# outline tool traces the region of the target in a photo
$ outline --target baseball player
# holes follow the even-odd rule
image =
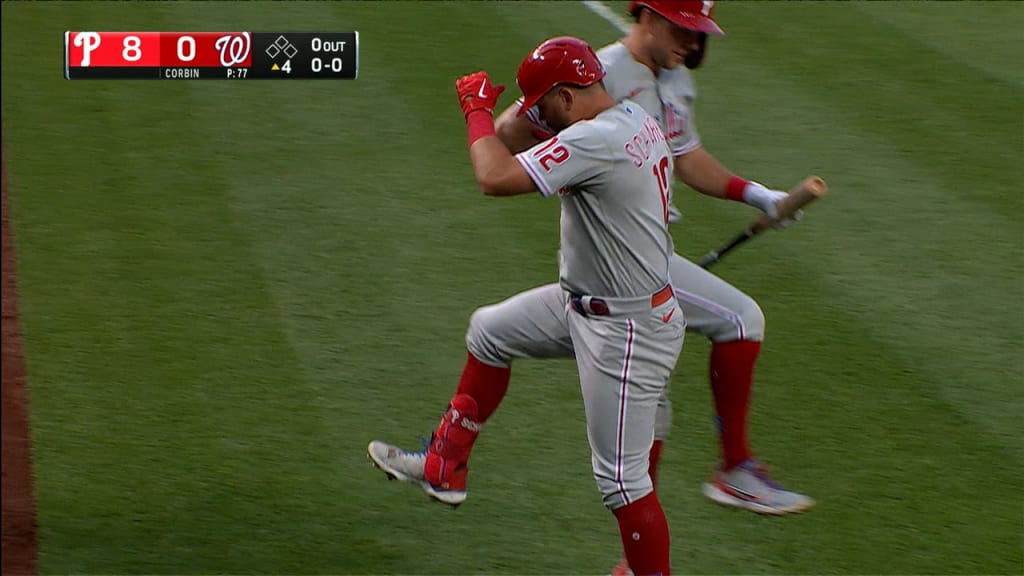
[[[657,121],[629,99],[618,103],[603,88],[604,69],[591,47],[575,37],[558,37],[543,42],[522,61],[516,79],[524,98],[523,112],[536,106],[538,117],[557,135],[514,156],[495,134],[492,112],[502,88],[493,87],[484,71],[463,77],[455,84],[468,125],[470,153],[476,178],[486,195],[506,196],[536,192],[561,199],[560,282],[524,292],[501,303],[479,309],[472,316],[467,337],[469,354],[458,388],[425,452],[411,452],[374,440],[367,449],[375,464],[393,477],[418,483],[433,498],[456,506],[465,499],[469,454],[484,422],[493,413],[508,387],[512,357],[576,357],[585,410],[594,476],[605,503],[617,518],[625,554],[635,574],[670,574],[668,526],[648,472],[656,411],[682,346],[686,325],[669,282],[669,258],[674,249],[668,229],[672,155]]]
[[[697,191],[715,197],[744,202],[776,217],[775,204],[787,194],[738,178],[703,148],[694,122],[693,104],[697,93],[689,70],[701,66],[709,35],[724,34],[712,17],[714,2],[689,0],[632,0],[628,11],[637,21],[625,38],[597,51],[607,73],[603,81],[612,98],[633,100],[657,119],[667,137],[673,156],[674,176]],[[764,468],[755,460],[747,438],[747,418],[755,365],[766,325],[761,309],[751,297],[676,253],[670,259],[671,282],[690,330],[711,339],[710,377],[723,460],[720,467],[704,486],[704,493],[716,502],[762,513],[779,515],[804,511],[815,503],[810,497],[783,489],[770,478]],[[497,118],[497,134],[514,150],[522,149],[546,138],[548,131],[536,110],[517,102]],[[651,477],[655,477],[663,442],[671,426],[671,406],[666,393],[659,408],[655,440],[650,457]],[[679,215],[672,205],[673,222]]]

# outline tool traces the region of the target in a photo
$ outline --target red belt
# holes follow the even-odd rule
[[[665,287],[651,296],[651,307],[655,308],[669,301],[674,295],[671,285],[666,285]]]
[[[585,295],[575,294],[570,294],[570,303],[574,310],[584,316],[589,315],[603,316],[612,313],[606,301],[599,298],[590,298],[586,305],[584,302]],[[669,301],[674,296],[674,292],[670,284],[666,286],[651,296],[650,302],[651,308],[655,308]]]

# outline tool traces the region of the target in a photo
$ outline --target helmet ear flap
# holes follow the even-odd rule
[[[684,64],[687,69],[694,70],[698,68],[702,65],[705,55],[708,37],[708,33],[701,32],[699,35],[699,49],[688,54],[684,60]]]

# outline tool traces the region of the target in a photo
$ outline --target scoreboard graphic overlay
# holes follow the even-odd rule
[[[206,79],[241,80],[250,79],[356,79],[358,75],[358,32],[69,32],[64,33],[64,75],[66,79],[162,79],[173,80]]]

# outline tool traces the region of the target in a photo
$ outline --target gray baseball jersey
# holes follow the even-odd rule
[[[629,99],[642,107],[659,122],[674,156],[680,156],[699,148],[701,144],[695,121],[694,106],[696,90],[690,71],[682,66],[672,70],[661,69],[656,76],[647,66],[636,61],[622,42],[615,42],[600,49],[597,53],[606,72],[603,82],[610,95],[617,100]],[[746,294],[676,253],[670,259],[670,281],[686,317],[689,331],[699,333],[718,343],[744,339],[761,341],[764,333],[764,316],[757,303]],[[551,131],[541,120],[535,107],[527,111],[526,117],[544,130]],[[669,427],[667,421],[659,424],[659,439]]]
[[[695,121],[694,106],[697,93],[690,71],[681,66],[673,70],[662,69],[656,74],[646,66],[636,61],[620,41],[601,48],[597,53],[606,72],[603,82],[610,95],[617,100],[628,99],[638,104],[659,122],[674,156],[681,156],[699,148],[701,144]],[[673,254],[669,261],[670,279],[680,308],[686,318],[687,330],[701,334],[715,342],[726,342],[745,339],[758,341],[763,338],[765,324],[763,314],[758,304],[749,296],[715,275],[677,254]],[[483,345],[471,330],[467,338],[471,349],[480,352],[480,358],[497,365],[506,365],[516,357],[534,357],[534,346],[545,356],[555,349],[566,355],[573,354],[569,342],[547,339],[543,334],[552,334],[551,330],[542,328],[536,331],[541,341],[534,344],[527,343],[521,337],[527,333],[515,318],[508,315],[499,306],[488,311],[496,317],[490,322],[487,343]],[[671,428],[671,406],[666,389],[659,405],[656,432],[657,439],[665,439]],[[541,120],[535,107],[527,111],[526,117],[545,130],[552,131]],[[551,300],[556,297],[550,292],[532,296],[537,300]]]
[[[609,94],[617,101],[629,99],[643,107],[661,126],[674,156],[679,156],[700,147],[700,139],[692,115],[693,104],[696,98],[696,90],[689,70],[682,66],[671,70],[661,70],[657,76],[645,65],[635,60],[624,44],[617,42],[600,49],[597,54],[607,73],[603,81]]]
[[[656,122],[637,104],[625,101],[588,121],[577,122],[551,139],[516,156],[544,196],[558,195],[562,206],[560,283],[536,288],[474,312],[467,335],[467,347],[479,360],[496,365],[507,365],[513,357],[576,357],[591,449],[594,475],[606,505],[614,509],[641,498],[654,490],[647,471],[658,406],[682,346],[686,323],[668,283],[668,261],[673,249],[667,226],[667,197],[671,173],[671,153]]]
[[[640,106],[627,100],[592,119],[575,123],[556,136],[516,156],[544,196],[559,195],[561,202],[560,283],[569,292],[607,297],[627,297],[648,296],[668,284],[668,256],[673,253],[671,237],[667,229],[666,212],[671,179],[671,156],[660,127]]]
[[[662,69],[656,74],[645,65],[635,60],[625,45],[615,41],[596,52],[607,72],[603,82],[610,95],[617,100],[628,99],[635,101],[657,120],[665,133],[674,156],[682,156],[702,146],[696,126],[694,110],[696,90],[690,71],[682,65],[672,70]],[[675,253],[670,262],[670,276],[680,307],[686,316],[689,331],[700,333],[716,343],[743,339],[762,340],[764,330],[764,316],[758,305],[752,298],[723,280]],[[671,427],[671,407],[667,387],[658,412],[657,439],[665,439]],[[673,221],[680,219],[672,203]]]

